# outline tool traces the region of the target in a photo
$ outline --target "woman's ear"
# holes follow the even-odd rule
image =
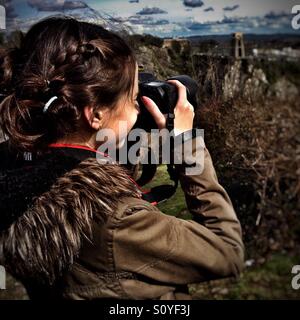
[[[85,108],[84,106],[83,114],[85,119],[91,128],[92,128],[97,131],[102,127],[103,119],[103,112],[99,110],[95,111],[94,107],[86,106]]]

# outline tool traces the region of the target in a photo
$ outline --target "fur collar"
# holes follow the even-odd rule
[[[47,284],[51,284],[72,264],[79,253],[83,237],[92,240],[92,222],[105,223],[107,217],[114,214],[120,198],[128,196],[141,197],[141,193],[122,167],[113,164],[99,165],[94,155],[83,150],[78,150],[76,156],[65,150],[58,150],[49,154],[46,159],[40,159],[28,168],[20,166],[0,171],[0,188],[2,182],[2,189],[0,195],[0,222],[4,227],[0,233],[0,262],[16,277],[22,279],[34,279]],[[3,185],[10,186],[4,195]],[[17,200],[14,207],[12,193]],[[9,182],[13,176],[14,183]],[[38,181],[42,185],[37,185]],[[15,207],[19,209],[17,213]]]

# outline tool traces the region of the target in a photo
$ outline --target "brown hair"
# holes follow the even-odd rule
[[[69,134],[75,132],[78,128],[82,110],[86,106],[100,107],[104,106],[114,108],[121,96],[132,92],[135,77],[136,61],[132,50],[120,36],[97,25],[78,21],[74,18],[64,17],[50,17],[36,24],[30,29],[22,41],[20,48],[8,49],[0,58],[0,89],[6,96],[0,106],[0,126],[5,134],[16,147],[28,150],[39,150]],[[59,97],[51,105],[47,112],[42,112],[47,101],[54,96]]]

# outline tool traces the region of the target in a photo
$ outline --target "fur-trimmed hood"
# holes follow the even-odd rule
[[[9,148],[9,143],[1,143],[0,148],[1,159],[0,164],[0,262],[14,275],[19,278],[34,279],[46,283],[52,283],[72,264],[79,253],[83,237],[92,240],[92,222],[104,223],[109,215],[114,215],[119,198],[128,196],[141,197],[141,193],[123,168],[115,164],[98,164],[95,151],[67,147],[51,148],[42,155],[33,155],[29,153],[18,153]]]

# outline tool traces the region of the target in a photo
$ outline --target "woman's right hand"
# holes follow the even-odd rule
[[[193,128],[194,110],[193,106],[189,102],[187,99],[187,94],[186,87],[182,83],[177,80],[170,80],[167,82],[174,84],[178,89],[178,100],[174,110],[175,117],[174,122],[174,132],[175,136],[180,134]],[[147,97],[143,96],[142,99],[145,106],[150,113],[153,117],[159,129],[166,128],[166,115],[163,115],[156,104],[153,100]]]

